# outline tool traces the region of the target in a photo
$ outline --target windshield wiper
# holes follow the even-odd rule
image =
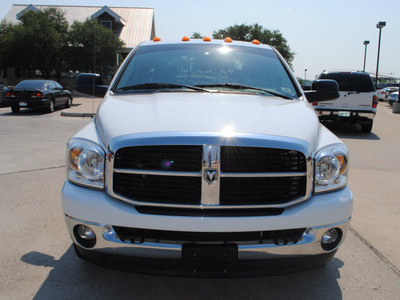
[[[155,82],[153,83],[147,83],[129,86],[118,88],[117,91],[139,90],[146,89],[153,89],[158,90],[156,89],[171,88],[171,89],[178,88],[184,88],[193,90],[198,91],[211,93],[209,92],[212,92],[208,90],[198,86],[194,86],[178,84],[168,83],[159,82]]]
[[[235,83],[220,83],[218,84],[212,84],[200,85],[196,85],[196,87],[225,87],[235,89],[239,89],[243,90],[244,89],[249,89],[264,92],[268,93],[272,95],[286,99],[293,100],[293,98],[282,94],[278,93],[265,89],[259,88],[241,84]]]

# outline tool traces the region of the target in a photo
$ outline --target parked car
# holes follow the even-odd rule
[[[330,80],[320,80],[313,83],[313,91],[303,91],[287,63],[275,49],[266,45],[226,40],[185,40],[176,42],[151,41],[141,43],[129,54],[107,90],[103,90],[104,97],[93,120],[67,143],[67,179],[62,190],[62,204],[66,224],[78,257],[104,265],[133,271],[193,275],[230,275],[280,273],[317,267],[331,259],[346,236],[352,214],[353,196],[347,184],[348,149],[338,138],[322,125],[308,101],[332,100],[339,96],[337,82]],[[96,75],[92,74],[89,84],[95,81]],[[81,90],[91,93],[93,86]]]
[[[23,80],[12,89],[5,93],[5,104],[11,106],[12,112],[17,113],[19,112],[21,108],[43,108],[52,113],[58,106],[70,107],[73,100],[72,94],[70,92],[57,82],[52,80]]]
[[[393,106],[394,102],[397,102],[398,100],[399,91],[395,91],[397,92],[393,92],[389,95],[388,99],[388,103],[389,101],[390,106]]]
[[[396,84],[390,83],[379,83],[376,88],[377,95],[380,101],[380,95],[382,91],[384,88],[396,86]]]
[[[399,87],[391,86],[390,87],[386,87],[381,90],[378,92],[378,96],[380,101],[384,101],[388,99],[389,96],[392,92],[400,90],[399,89]]]
[[[6,86],[1,83],[0,84],[0,107],[6,106],[5,105],[4,100],[4,96],[7,91],[9,90],[7,86]]]
[[[326,71],[320,74],[319,79],[328,79],[335,80],[339,86],[340,97],[333,101],[314,103],[314,107],[321,121],[322,122],[326,122],[358,124],[361,125],[361,130],[366,133],[371,132],[373,125],[373,120],[375,116],[378,102],[378,100],[373,82],[369,74],[362,72],[356,72]]]

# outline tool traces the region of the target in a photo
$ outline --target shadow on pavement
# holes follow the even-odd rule
[[[380,140],[380,137],[376,135],[373,131],[369,133],[365,133],[361,132],[361,128],[359,125],[341,124],[324,124],[327,128],[340,138],[343,139],[347,139],[368,140]]]
[[[21,109],[18,113],[14,113],[12,112],[10,107],[3,107],[0,111],[0,115],[3,116],[12,116],[16,117],[20,116],[21,117],[34,116],[38,116],[56,114],[61,111],[66,111],[70,108],[60,107],[55,107],[55,111],[53,113],[49,113],[43,108],[21,108]],[[70,106],[73,107],[80,106],[81,104],[82,103],[78,103],[74,104],[74,103]]]
[[[79,259],[75,255],[72,245],[58,261],[51,256],[37,252],[31,252],[24,255],[21,260],[28,264],[53,268],[49,275],[33,298],[34,299],[152,299],[293,299],[342,299],[342,293],[337,281],[340,277],[339,269],[343,266],[343,261],[335,258],[323,267],[313,270],[294,274],[264,277],[238,278],[204,278],[166,277],[138,274],[107,269]]]

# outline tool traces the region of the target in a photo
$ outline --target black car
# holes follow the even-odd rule
[[[5,93],[5,104],[11,106],[11,110],[15,113],[19,112],[21,108],[44,108],[49,112],[53,112],[56,106],[70,107],[73,99],[71,93],[63,87],[58,82],[51,80],[23,80],[15,86],[15,88]]]
[[[4,94],[9,90],[7,86],[4,86],[0,81],[0,107],[3,107],[4,105]]]

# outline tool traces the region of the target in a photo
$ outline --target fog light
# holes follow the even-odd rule
[[[85,225],[79,224],[81,225],[76,225],[73,230],[74,236],[79,245],[85,248],[92,248],[95,246],[96,242],[96,235],[94,231],[89,227]]]
[[[84,225],[79,225],[78,229],[78,233],[81,238],[83,239],[90,240],[95,238],[95,234],[92,229]]]
[[[330,230],[326,231],[322,238],[322,243],[326,244],[330,244],[335,242],[337,239],[339,235],[336,229],[334,228],[332,229],[328,229]]]
[[[322,237],[321,242],[321,246],[324,250],[328,251],[332,250],[338,246],[341,240],[342,236],[342,231],[338,228],[332,228],[328,230],[327,230]]]

